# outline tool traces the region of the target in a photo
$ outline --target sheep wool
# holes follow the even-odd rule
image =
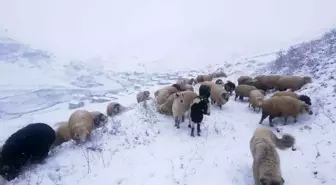
[[[213,74],[208,74],[210,75],[198,75],[196,78],[196,82],[199,83],[207,81],[212,81],[214,77]]]
[[[212,103],[216,103],[219,108],[222,109],[222,105],[226,104],[229,100],[230,95],[225,89],[220,86],[216,84],[211,86],[210,94],[211,101]]]
[[[255,111],[256,106],[258,109],[259,107],[259,112],[261,108],[263,103],[264,98],[264,94],[259,89],[257,90],[252,90],[249,95],[249,108],[251,105],[254,111]]]
[[[94,128],[94,129],[105,126],[106,125],[108,121],[108,117],[99,111],[91,111],[90,114],[92,115],[94,126],[93,124]]]
[[[197,93],[189,91],[183,91],[185,92],[181,92],[175,93],[174,99],[172,107],[173,116],[175,120],[175,126],[180,129],[179,125],[182,120],[183,123],[184,119],[184,115],[189,108],[192,101],[198,96]]]
[[[77,110],[71,114],[69,119],[68,124],[70,132],[71,138],[78,143],[76,144],[86,142],[89,137],[90,136],[93,129],[93,118],[89,111],[85,110]]]
[[[307,76],[302,77],[300,76],[282,76],[277,82],[277,86],[278,90],[283,91],[288,90],[286,89],[291,89],[293,92],[299,90],[305,85],[309,83],[312,83],[312,81],[311,77]]]
[[[126,107],[122,106],[120,103],[116,102],[112,102],[108,104],[106,111],[107,116],[111,117],[119,114],[126,110]]]
[[[155,94],[156,92],[156,104],[160,105],[164,103],[171,94],[181,91],[180,85],[176,84],[173,84],[173,85],[165,87],[156,91]]]
[[[70,131],[68,125],[68,121],[63,121],[56,124],[59,125],[57,129],[56,130],[56,138],[54,143],[53,146],[57,146],[61,144],[70,140],[71,140],[71,136]]]
[[[298,95],[297,93],[289,91],[279,91],[275,93],[274,92],[273,96],[287,96],[294,97],[292,98],[298,99],[304,102],[309,105],[311,105],[311,100],[309,96],[303,95]]]
[[[0,158],[0,174],[5,180],[10,181],[14,179],[19,176],[23,166],[30,164],[27,162],[34,163],[40,163],[46,159],[50,150],[51,145],[53,144],[56,138],[56,134],[53,128],[48,125],[44,123],[31,123],[15,132],[7,139],[2,147]]]
[[[238,85],[235,90],[235,100],[236,100],[238,96],[240,100],[243,100],[244,97],[249,97],[249,95],[252,90],[256,90],[257,88],[253,86],[242,84],[243,85]]]
[[[157,105],[157,111],[162,114],[171,115],[173,115],[172,108],[173,103],[175,94],[176,93],[172,94],[171,94],[165,102],[166,103],[160,104],[162,105]]]
[[[138,91],[136,98],[138,103],[148,100],[149,100],[150,96],[150,92],[148,91],[140,91],[139,93]]]
[[[256,76],[254,79],[258,80],[261,84],[259,85],[264,86],[268,89],[273,89],[277,87],[277,84],[278,80],[283,76],[279,75],[258,75],[260,76]]]
[[[253,78],[249,76],[241,76],[236,80],[238,81],[238,85],[243,84],[245,84],[245,81],[253,81]]]
[[[254,133],[250,141],[250,150],[253,158],[253,162],[252,166],[255,185],[281,185],[285,182],[283,178],[281,173],[280,162],[280,158],[278,153],[276,149],[277,148],[284,150],[291,147],[295,144],[295,139],[292,135],[288,134],[283,134],[281,139],[276,136],[270,129],[264,128],[257,128]]]
[[[294,123],[298,122],[297,121],[297,116],[304,113],[308,113],[310,115],[314,114],[309,105],[301,101],[296,99],[289,96],[275,96],[270,98],[263,101],[262,108],[262,115],[259,124],[262,124],[263,120],[269,116],[269,123],[272,128],[273,126],[272,120],[276,117],[284,117],[284,124],[287,124],[287,120],[290,116],[294,118]]]

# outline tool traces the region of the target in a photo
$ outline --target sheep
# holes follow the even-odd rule
[[[90,114],[92,115],[93,119],[93,123],[94,129],[105,126],[106,125],[108,121],[108,117],[102,113],[98,111],[91,111]]]
[[[175,125],[178,129],[179,128],[181,127],[179,126],[181,121],[184,122],[184,115],[187,110],[188,110],[190,105],[193,100],[194,99],[198,96],[197,93],[189,91],[183,91],[185,92],[181,92],[175,93],[174,99],[172,107],[173,116],[175,120]]]
[[[282,176],[281,172],[280,163],[280,158],[278,153],[276,149],[277,148],[284,150],[291,147],[295,144],[295,137],[289,134],[283,134],[281,139],[276,136],[270,129],[264,128],[256,128],[252,137],[250,140],[250,151],[252,155],[253,159],[252,170],[253,168],[254,185],[282,185],[285,181]]]
[[[253,86],[242,84],[243,85],[238,85],[235,89],[235,100],[236,100],[238,96],[240,100],[243,100],[244,97],[249,97],[249,95],[252,90],[256,90],[257,88],[254,86]]]
[[[160,104],[162,105],[157,105],[157,111],[162,114],[171,115],[173,115],[172,108],[173,103],[175,94],[174,92],[173,94],[171,94],[165,102],[166,103]]]
[[[196,82],[199,83],[207,81],[212,81],[214,77],[213,74],[208,74],[210,75],[198,75],[196,78]]]
[[[56,138],[54,144],[53,142],[53,147],[56,146],[61,145],[61,144],[70,140],[71,140],[71,136],[68,124],[68,121],[64,121],[57,123],[58,127],[56,130]]]
[[[262,90],[266,93],[269,88],[264,84],[260,81],[258,80],[254,80],[249,84],[246,85],[251,85],[257,88],[258,89]]]
[[[278,80],[283,76],[279,75],[258,75],[260,76],[256,76],[254,79],[259,81],[260,82],[262,86],[264,86],[268,89],[273,89],[277,87],[277,84]],[[264,88],[263,90],[265,91]]]
[[[71,137],[77,144],[85,142],[91,135],[93,128],[93,118],[89,111],[85,110],[77,110],[71,114],[68,123],[68,125],[70,132]]]
[[[192,85],[186,84],[180,84],[180,91],[194,91],[194,89]]]
[[[221,86],[216,84],[217,83],[211,82],[202,82],[201,85],[210,87],[210,94],[211,102],[212,104],[216,103],[220,109],[222,109],[222,105],[226,104],[229,99],[230,95],[229,93],[224,90]]]
[[[219,79],[218,78],[215,82],[215,84],[220,85],[224,87],[224,83],[223,80]]]
[[[176,83],[177,84],[186,84],[193,85],[195,83],[195,79],[193,78],[190,79],[186,78],[179,78]]]
[[[157,90],[154,94],[156,98],[156,104],[160,105],[164,103],[169,96],[170,95],[177,92],[181,91],[181,86],[178,84],[172,84],[174,85],[164,87],[164,88]]]
[[[107,116],[111,117],[119,114],[125,111],[126,109],[126,107],[125,107],[120,104],[116,102],[112,102],[108,104],[106,111]]]
[[[224,85],[224,89],[228,92],[230,93],[231,96],[233,94],[231,93],[235,90],[236,86],[234,83],[228,80]]]
[[[150,99],[150,92],[146,90],[147,91],[142,91],[138,92],[136,97],[137,101],[137,103],[143,102]]]
[[[311,100],[309,96],[305,95],[298,95],[297,93],[288,91],[279,91],[275,93],[274,92],[273,96],[289,96],[302,101],[309,105],[311,105]]]
[[[255,112],[255,108],[258,107],[260,112],[260,108],[261,109],[264,98],[264,94],[261,92],[262,90],[257,89],[259,90],[252,90],[249,95],[249,108],[251,105],[253,109]]]
[[[207,98],[210,98],[211,93],[211,89],[210,86],[203,84],[201,84],[199,88],[199,95]]]
[[[297,116],[300,114],[307,113],[312,116],[313,112],[310,108],[310,106],[303,102],[289,96],[275,96],[263,101],[262,108],[262,115],[259,124],[262,124],[263,120],[269,116],[269,124],[272,128],[273,126],[272,120],[276,117],[284,117],[284,126],[285,124],[286,126],[288,117],[291,116],[294,118],[294,123],[298,122],[297,121]]]
[[[300,89],[305,85],[309,83],[312,83],[312,81],[311,77],[307,76],[302,77],[300,76],[282,76],[277,82],[277,87],[279,91],[284,91],[287,89],[291,89],[293,92]]]
[[[48,125],[44,123],[31,123],[12,134],[5,142],[2,148],[0,156],[0,174],[5,180],[10,181],[16,178],[20,173],[22,168],[29,163],[26,162],[30,161],[32,163],[43,163],[49,152],[51,146],[54,142],[56,138],[56,134],[54,130]]]
[[[226,79],[227,75],[225,72],[221,71],[220,72],[216,72],[212,73],[212,74],[214,78],[225,77]]]
[[[253,78],[249,76],[241,76],[236,80],[238,81],[238,85],[245,84],[245,81],[253,81]]]
[[[192,129],[191,130],[190,136],[193,137],[194,137],[195,122],[197,125],[197,135],[200,136],[201,129],[200,128],[200,123],[201,123],[203,119],[203,115],[210,115],[210,103],[208,98],[201,96],[197,96],[196,99],[195,97],[190,105],[190,107],[188,113],[189,122],[188,127]]]

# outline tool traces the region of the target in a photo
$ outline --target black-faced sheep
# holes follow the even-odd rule
[[[1,152],[0,157],[0,175],[5,179],[10,181],[17,177],[21,171],[22,167],[28,164],[29,160],[32,163],[39,163],[43,162],[48,155],[51,146],[55,140],[56,136],[55,131],[48,125],[44,123],[32,123],[22,128],[13,134],[6,140]]]
[[[224,89],[228,92],[230,93],[231,96],[233,94],[231,93],[235,90],[236,86],[234,83],[228,80],[224,85]]]
[[[147,91],[142,91],[138,92],[136,97],[137,101],[137,103],[143,102],[149,100],[150,98],[150,92],[146,90]]]
[[[260,112],[260,108],[261,109],[264,98],[264,94],[260,91],[263,91],[258,89],[256,90],[252,90],[249,95],[249,108],[251,105],[253,109],[255,112],[255,108],[258,107]]]
[[[174,99],[172,107],[173,116],[175,121],[175,125],[178,129],[179,128],[181,127],[179,126],[181,121],[184,122],[184,115],[189,109],[191,102],[198,96],[197,93],[189,91],[183,91],[185,92],[181,92],[175,93]]]
[[[90,114],[92,115],[93,119],[93,123],[94,129],[105,126],[106,125],[108,121],[108,117],[99,111],[91,111]]]
[[[107,116],[111,117],[119,114],[125,111],[127,108],[116,102],[110,102],[112,103],[108,104],[106,111]]]
[[[85,110],[77,110],[71,114],[69,119],[68,124],[70,132],[71,137],[77,144],[85,142],[91,135],[93,128],[93,118],[89,111]]]
[[[253,157],[253,162],[252,166],[255,185],[283,185],[285,181],[284,180],[281,173],[280,162],[280,158],[278,153],[276,149],[277,148],[284,150],[291,147],[295,144],[295,139],[293,135],[287,134],[283,134],[281,139],[276,136],[272,131],[266,128],[257,128],[254,133],[250,141],[250,150]]]
[[[210,75],[198,75],[196,78],[196,82],[199,83],[207,81],[212,81],[214,77],[213,74],[208,74]]]
[[[201,86],[202,85],[205,85],[210,87],[210,95],[211,101],[214,105],[215,102],[218,106],[218,107],[222,108],[222,105],[226,104],[228,102],[230,95],[228,92],[226,92],[224,88],[221,87],[223,86],[218,85],[213,82],[202,82]]]
[[[241,76],[236,80],[238,81],[238,85],[245,84],[246,84],[246,81],[253,81],[253,78],[249,76]]]
[[[297,93],[288,91],[279,91],[275,93],[274,92],[273,96],[287,96],[294,97],[292,98],[298,99],[304,102],[309,105],[311,105],[311,100],[309,96],[305,95],[298,95]]]
[[[220,85],[224,87],[225,84],[224,84],[223,80],[219,79],[218,78],[215,82],[215,84]]]
[[[277,87],[279,91],[284,91],[288,89],[290,89],[293,91],[299,90],[300,89],[305,85],[309,83],[312,83],[312,81],[311,77],[307,76],[302,77],[300,76],[282,76],[277,82]]]
[[[158,90],[154,93],[154,95],[156,98],[156,104],[160,105],[163,104],[170,95],[177,92],[182,91],[181,86],[178,84],[172,84],[174,85],[164,87]]]
[[[210,103],[207,97],[197,96],[192,102],[190,106],[189,113],[189,123],[188,127],[191,127],[191,134],[190,132],[191,137],[194,137],[194,134],[195,124],[197,124],[197,135],[200,136],[201,129],[200,128],[200,124],[203,120],[203,115],[210,115]]]
[[[296,99],[289,96],[275,96],[270,98],[263,101],[262,108],[262,115],[259,124],[262,124],[263,120],[269,116],[269,124],[272,128],[273,126],[272,120],[276,117],[284,117],[284,122],[285,126],[287,124],[287,120],[290,116],[294,118],[294,123],[298,122],[297,121],[297,116],[300,114],[306,113],[306,112],[310,115],[314,114],[313,113],[309,105],[301,101]]]
[[[238,96],[240,100],[243,100],[244,97],[249,97],[250,92],[253,90],[257,90],[258,89],[254,86],[253,86],[242,84],[243,85],[238,85],[235,89],[235,100],[236,100]]]
[[[277,83],[280,78],[284,76],[278,75],[258,75],[260,76],[256,76],[254,79],[260,82],[260,86],[263,86],[267,88],[268,89],[273,89],[277,87]],[[259,89],[261,89],[261,88],[256,87]],[[263,90],[265,91],[265,89],[262,89]]]
[[[57,123],[58,127],[56,130],[56,138],[54,143],[53,146],[57,146],[62,144],[63,143],[68,141],[71,140],[71,136],[70,131],[68,125],[68,121],[64,121]]]

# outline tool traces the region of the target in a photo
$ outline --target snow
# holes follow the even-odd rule
[[[131,109],[109,120],[107,127],[95,130],[91,140],[79,147],[71,141],[63,144],[51,152],[45,163],[29,167],[20,177],[6,184],[11,185],[41,184],[45,185],[90,184],[146,184],[213,184],[253,185],[252,168],[252,159],[249,149],[249,142],[255,128],[269,126],[266,119],[263,125],[258,125],[260,114],[249,108],[247,102],[234,101],[233,96],[222,110],[212,105],[211,116],[205,116],[201,137],[191,138],[188,126],[184,122],[179,130],[173,127],[173,118],[156,113],[152,100],[147,109],[136,103],[136,93],[142,90],[149,90],[152,96],[158,88],[173,83],[180,77],[194,77],[199,74],[212,72],[221,67],[228,75],[228,79],[235,82],[240,75],[249,75],[279,73],[284,74],[311,75],[314,82],[305,86],[299,93],[306,94],[312,98],[314,116],[302,115],[296,124],[282,125],[282,119],[275,120],[277,129],[282,133],[290,133],[296,137],[296,150],[279,151],[283,176],[287,185],[305,184],[314,185],[320,184],[335,185],[334,173],[336,169],[335,127],[336,89],[334,73],[336,69],[335,54],[335,37],[323,37],[312,42],[297,45],[283,53],[287,56],[282,60],[276,60],[274,51],[313,37],[335,24],[335,1],[283,1],[269,3],[265,1],[250,2],[236,1],[171,1],[163,3],[152,1],[130,2],[98,1],[94,5],[88,2],[47,2],[35,0],[19,3],[13,0],[0,6],[0,26],[4,26],[0,33],[0,146],[14,132],[31,122],[44,122],[55,128],[57,122],[67,120],[73,111],[69,109],[69,103],[84,102],[82,109],[97,110],[105,113],[108,102],[116,101]],[[13,9],[22,13],[8,17]],[[294,66],[292,61],[298,58]]]

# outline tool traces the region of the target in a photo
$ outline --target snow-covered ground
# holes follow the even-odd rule
[[[264,125],[258,125],[261,114],[250,109],[247,102],[234,101],[233,97],[221,110],[213,105],[211,115],[205,117],[201,137],[191,138],[189,129],[185,122],[178,131],[174,126],[172,117],[157,114],[152,101],[146,110],[141,104],[136,104],[135,94],[140,90],[148,89],[153,94],[156,89],[170,83],[174,82],[178,76],[194,76],[203,72],[211,72],[220,67],[224,68],[228,75],[228,79],[234,81],[241,75],[264,74],[271,73],[277,70],[274,66],[280,59],[267,64],[276,57],[272,55],[254,60],[240,60],[227,64],[210,66],[202,71],[178,71],[166,74],[134,73],[118,73],[114,78],[118,77],[118,82],[122,87],[121,91],[109,92],[105,89],[94,91],[98,86],[75,92],[70,89],[57,90],[53,89],[43,91],[19,92],[15,95],[2,94],[2,112],[20,115],[20,118],[4,119],[1,124],[0,137],[1,144],[12,133],[31,122],[45,122],[54,127],[56,122],[66,120],[73,111],[68,109],[68,102],[74,98],[70,95],[74,93],[84,94],[85,109],[105,112],[107,103],[90,103],[91,98],[97,94],[117,101],[125,105],[134,108],[110,120],[106,128],[102,128],[95,131],[92,140],[81,146],[77,146],[72,142],[65,143],[51,153],[45,164],[30,167],[18,178],[7,184],[14,185],[41,184],[45,185],[92,184],[149,185],[154,184],[213,184],[253,185],[253,180],[251,167],[252,159],[249,149],[249,141],[255,128],[262,126],[268,127],[268,121],[264,120]],[[314,76],[314,82],[304,87],[299,93],[304,93],[312,97],[314,116],[304,115],[299,118],[297,124],[282,125],[282,119],[274,120],[279,123],[277,127],[280,132],[293,134],[297,138],[296,151],[288,150],[280,152],[282,173],[287,185],[307,184],[312,185],[324,184],[329,185],[334,185],[336,181],[334,174],[336,169],[335,124],[335,79],[331,73],[322,74],[336,69],[335,58],[321,51],[326,48],[334,52],[336,33],[331,45],[325,38],[310,42],[311,46],[305,49],[304,45],[297,46],[299,52],[307,54],[300,65],[289,72],[277,71],[279,73],[306,74]],[[318,59],[318,64],[314,65],[318,70],[306,70],[310,66],[301,67],[313,58]],[[41,101],[41,105],[45,106],[45,102],[51,101],[49,108],[43,107],[38,110],[37,101]],[[105,84],[111,83],[115,80],[106,78],[99,81]],[[290,62],[282,62],[284,70]],[[288,58],[292,57],[290,52],[283,55]],[[121,88],[117,85],[114,89]],[[33,110],[30,114],[28,110]]]

